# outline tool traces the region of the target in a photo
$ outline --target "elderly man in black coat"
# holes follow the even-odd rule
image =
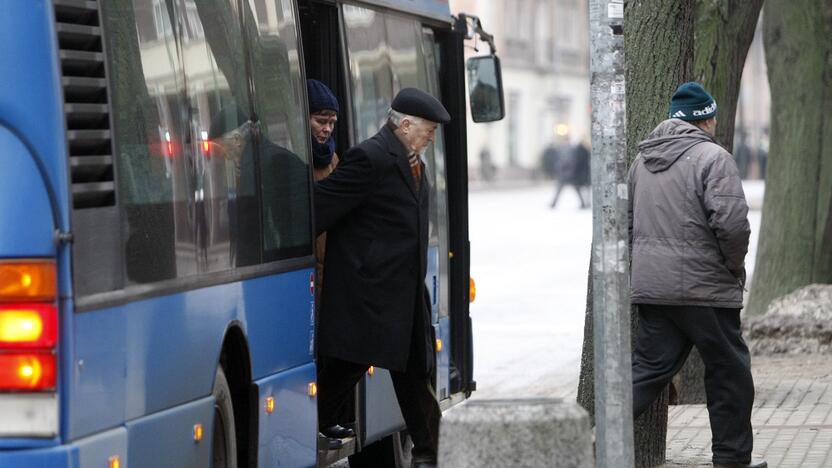
[[[438,100],[415,88],[405,88],[393,100],[387,123],[376,135],[347,151],[335,171],[315,186],[315,214],[317,232],[328,232],[318,335],[319,354],[325,362],[319,373],[319,423],[323,434],[333,437],[344,435],[347,430],[336,425],[335,417],[370,364],[390,371],[399,404],[413,442],[413,467],[430,467],[436,464],[440,412],[431,381],[435,361],[433,329],[430,322],[429,303],[425,281],[427,261],[429,190],[421,155],[432,141],[438,124],[450,122],[450,115]]]

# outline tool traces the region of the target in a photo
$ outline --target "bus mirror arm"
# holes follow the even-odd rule
[[[473,39],[477,36],[489,45],[492,55],[496,54],[496,48],[493,35],[490,34],[484,31],[480,18],[476,16],[463,13],[459,13],[457,21],[457,26],[461,28],[465,27],[465,34],[467,39]],[[475,45],[474,50],[478,51]]]

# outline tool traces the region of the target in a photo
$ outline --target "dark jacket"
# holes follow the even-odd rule
[[[678,119],[670,119],[659,124],[646,140],[639,144],[639,153],[629,172],[630,235],[631,243],[631,301],[636,304],[689,305],[734,308],[742,308],[744,273],[744,259],[747,252],[750,230],[747,218],[748,209],[737,168],[730,154],[717,144],[708,134],[691,124]]]
[[[423,170],[419,192],[416,191],[405,148],[387,126],[376,135],[347,151],[334,172],[315,186],[316,232],[327,232],[324,284],[318,331],[319,354],[403,372],[409,365],[430,373],[434,362],[433,337],[425,285],[428,233],[429,188]]]

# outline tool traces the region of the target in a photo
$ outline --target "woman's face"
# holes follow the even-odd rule
[[[318,143],[324,144],[329,139],[333,132],[338,118],[336,112],[329,110],[324,110],[311,114],[310,119],[310,123],[312,135]]]

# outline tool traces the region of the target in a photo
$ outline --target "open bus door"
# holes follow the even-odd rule
[[[336,132],[339,153],[373,135],[384,122],[389,105],[398,90],[410,86],[421,88],[440,99],[452,116],[452,122],[438,129],[436,140],[425,156],[426,172],[431,179],[431,205],[426,286],[431,298],[432,320],[437,340],[436,395],[442,409],[446,409],[468,397],[477,388],[473,376],[473,348],[469,303],[472,296],[469,268],[467,153],[467,111],[466,72],[478,87],[471,104],[475,122],[499,120],[503,115],[502,83],[491,37],[483,31],[477,18],[463,14],[454,22],[428,21],[404,11],[394,12],[369,6],[309,0],[299,2],[305,76],[323,81],[334,91],[340,102],[341,111]],[[341,449],[319,449],[318,466],[324,466],[349,454],[351,466],[388,466],[391,459],[399,466],[408,466],[409,442],[389,374],[385,369],[372,368],[357,388],[353,406],[345,411],[355,416],[353,421],[343,421],[356,431],[356,440],[347,440]],[[464,43],[477,35],[491,45],[491,54],[465,61]]]

